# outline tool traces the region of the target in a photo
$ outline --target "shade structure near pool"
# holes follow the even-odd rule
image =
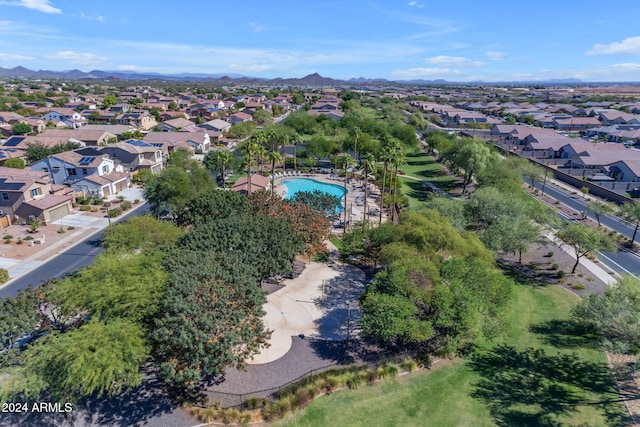
[[[297,192],[312,192],[316,190],[322,192],[338,197],[343,203],[343,198],[347,191],[341,186],[333,184],[325,183],[316,180],[305,178],[296,178],[287,180],[284,183],[287,189],[287,194],[285,199],[291,199]],[[344,208],[342,204],[335,209],[337,213],[343,212]]]

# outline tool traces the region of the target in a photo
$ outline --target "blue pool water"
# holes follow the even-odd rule
[[[284,184],[287,188],[287,194],[285,199],[290,199],[298,192],[310,192],[317,190],[338,197],[342,200],[342,199],[347,191],[342,186],[320,182],[312,179],[300,178],[291,179],[285,180]],[[342,204],[336,209],[338,214],[344,210]]]

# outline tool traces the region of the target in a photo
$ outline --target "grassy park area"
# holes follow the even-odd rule
[[[604,353],[596,348],[591,337],[582,335],[573,330],[568,319],[570,308],[579,298],[558,286],[534,287],[520,285],[515,288],[515,295],[506,320],[508,326],[503,336],[484,344],[472,355],[462,360],[446,360],[427,370],[353,390],[342,390],[316,400],[304,410],[274,425],[280,426],[369,425],[408,426],[441,425],[507,426],[516,425],[581,425],[598,426],[625,425],[627,418],[623,405],[619,402],[615,386],[611,378]]]
[[[422,152],[408,153],[404,158],[405,164],[399,169],[406,175],[399,178],[403,185],[403,191],[409,199],[409,204],[411,208],[417,208],[425,201],[432,192],[426,185],[420,181],[427,180],[446,192],[453,193],[460,187],[458,179],[449,175],[441,164],[437,163],[433,157]]]

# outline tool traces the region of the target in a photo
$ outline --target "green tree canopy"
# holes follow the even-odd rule
[[[185,250],[174,254],[168,262],[168,268],[171,273],[167,293],[161,304],[160,310],[162,314],[155,322],[152,334],[156,356],[160,362],[161,374],[167,381],[184,388],[195,388],[203,377],[219,377],[229,365],[243,366],[247,358],[257,353],[268,337],[262,321],[265,296],[255,282],[255,278],[247,267],[246,260],[240,259],[238,252],[214,252]]]
[[[176,242],[184,233],[180,228],[170,222],[158,220],[149,215],[143,215],[139,216],[135,216],[124,222],[112,225],[106,229],[102,242],[102,245],[108,253],[133,253],[137,251],[144,253],[156,250]]]
[[[28,399],[36,399],[44,390],[56,399],[74,401],[81,397],[92,396],[114,395],[139,385],[142,380],[141,365],[150,357],[150,348],[140,325],[124,319],[105,321],[95,319],[75,330],[62,334],[55,333],[45,337],[26,350],[24,356],[25,364],[7,371],[0,386],[0,400],[5,401],[19,395]]]
[[[615,240],[605,232],[600,229],[596,229],[588,225],[580,223],[564,223],[562,229],[556,233],[557,237],[573,249],[576,257],[576,261],[571,272],[573,274],[579,264],[580,259],[584,256],[590,253],[602,250],[608,250],[610,251],[615,249]]]
[[[607,350],[619,353],[632,353],[637,354],[640,350],[640,280],[627,276],[618,281],[613,285],[606,288],[604,294],[591,294],[587,296],[577,305],[572,310],[572,319],[581,325],[590,329],[599,334],[602,343]]]
[[[27,123],[20,122],[16,123],[12,126],[12,133],[16,135],[22,135],[31,133],[34,130]]]

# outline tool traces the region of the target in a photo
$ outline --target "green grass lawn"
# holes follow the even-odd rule
[[[274,424],[278,426],[367,426],[371,425],[398,426],[485,426],[544,425],[548,426],[573,425],[603,426],[624,425],[627,419],[624,407],[617,400],[616,390],[608,370],[604,353],[595,348],[592,337],[586,337],[575,332],[568,321],[569,310],[578,298],[560,287],[530,287],[521,285],[516,287],[514,298],[507,316],[508,327],[504,335],[490,343],[483,343],[475,355],[466,359],[447,362],[443,366],[353,390],[342,390],[316,400],[303,411]]]
[[[430,156],[422,152],[406,154],[405,159],[406,165],[402,166],[401,170],[406,175],[423,180],[430,181],[444,191],[452,193],[457,189],[461,187],[459,180],[446,174],[445,169]],[[411,208],[419,207],[429,196],[431,192],[425,185],[418,180],[405,177],[400,177],[403,187],[403,191],[409,198],[409,204]]]

